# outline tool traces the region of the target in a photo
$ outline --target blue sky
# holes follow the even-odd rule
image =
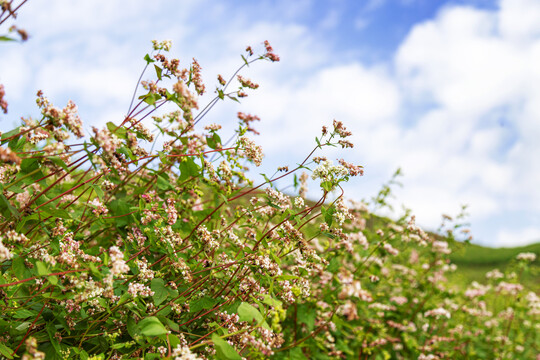
[[[6,86],[9,114],[0,116],[0,128],[5,131],[22,116],[37,115],[34,95],[39,88],[59,107],[71,99],[77,103],[86,129],[121,119],[128,106],[131,93],[144,64],[142,60],[153,39],[173,39],[172,54],[186,64],[195,56],[203,66],[203,77],[211,87],[218,73],[231,74],[240,63],[239,55],[248,44],[257,45],[268,39],[282,59],[281,63],[258,63],[244,74],[262,85],[240,105],[223,103],[206,120],[232,126],[237,111],[256,113],[262,120],[258,127],[262,135],[255,139],[265,150],[264,172],[271,173],[278,165],[295,165],[309,151],[322,126],[335,118],[344,122],[354,133],[354,150],[331,152],[329,158],[343,158],[365,166],[365,177],[353,180],[346,188],[350,198],[370,198],[399,166],[403,169],[402,188],[396,189],[396,205],[403,203],[414,211],[420,224],[432,229],[438,226],[442,213],[455,215],[463,204],[468,204],[472,231],[476,242],[492,246],[516,246],[540,240],[540,140],[540,9],[537,0],[465,1],[405,0],[254,1],[105,1],[77,2],[56,0],[44,2],[32,1],[23,7],[16,23],[30,33],[31,39],[23,44],[3,44],[0,56],[0,82]]]

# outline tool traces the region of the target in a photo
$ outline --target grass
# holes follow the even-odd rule
[[[518,274],[521,277],[520,282],[531,290],[536,292],[540,292],[540,274],[538,271],[540,263],[540,243],[531,244],[526,246],[510,248],[491,248],[473,244],[456,243],[450,258],[458,267],[457,271],[449,276],[450,282],[457,284],[467,284],[474,281],[484,284],[486,280],[485,276],[487,272],[497,268],[502,271],[513,265],[516,255],[525,252],[531,252],[536,254],[537,258],[533,272]]]

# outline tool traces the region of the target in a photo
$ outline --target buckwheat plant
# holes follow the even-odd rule
[[[219,100],[237,100],[259,86],[238,73],[243,68],[261,60],[280,61],[268,42],[263,42],[264,54],[255,57],[253,48],[247,47],[242,66],[227,80],[219,75],[213,101],[202,107],[198,97],[206,92],[197,60],[186,66],[165,55],[172,45],[167,41],[153,43],[153,52],[145,56],[146,67],[155,70],[154,78],[140,81],[141,90],[123,120],[93,129],[86,141],[76,104],[70,101],[63,107],[56,107],[40,90],[37,95],[38,117],[23,119],[22,125],[0,136],[0,254],[1,278],[0,353],[7,358],[132,358],[217,359],[266,358],[287,343],[281,323],[287,318],[287,310],[300,299],[310,297],[313,278],[329,264],[308,244],[307,225],[323,213],[343,220],[349,216],[341,200],[326,204],[328,194],[350,178],[361,174],[361,167],[341,161],[341,166],[319,158],[312,178],[321,178],[322,198],[313,204],[298,196],[294,201],[273,186],[276,181],[313,166],[312,154],[328,146],[353,146],[345,140],[350,136],[341,122],[335,121],[329,129],[325,128],[313,151],[295,169],[285,169],[256,187],[246,175],[247,164],[261,165],[263,150],[253,141],[255,116],[238,112],[238,126],[231,140],[223,143],[220,136],[221,124],[205,124],[205,116]],[[167,103],[178,108],[170,113],[158,112]],[[304,197],[306,176],[300,175]],[[151,121],[153,129],[142,123]]]
[[[167,56],[172,43],[155,41],[125,117],[85,135],[76,105],[71,101],[57,108],[40,90],[37,94],[38,116],[23,118],[20,126],[0,136],[0,353],[2,358],[15,359],[354,359],[535,359],[540,351],[540,298],[537,291],[520,283],[523,274],[538,273],[537,253],[521,253],[504,272],[496,269],[487,273],[485,282],[462,287],[447,281],[448,274],[457,269],[448,256],[469,233],[447,215],[439,235],[422,230],[408,211],[395,222],[367,211],[388,206],[394,177],[370,203],[345,200],[341,184],[364,173],[362,167],[341,159],[329,159],[319,152],[330,146],[351,148],[350,133],[339,120],[323,128],[311,152],[295,168],[281,167],[257,186],[247,175],[248,166],[259,166],[263,160],[263,150],[254,142],[256,115],[239,112],[234,130],[223,124],[208,123],[205,116],[222,100],[240,101],[259,85],[240,74],[242,69],[262,60],[280,61],[268,41],[263,42],[261,56],[248,46],[238,70],[229,77],[217,76],[214,99],[203,105],[199,98],[208,90],[202,79],[201,65],[194,59],[189,65]],[[1,0],[0,24],[22,6]],[[320,198],[315,201],[306,198],[308,178],[319,182]],[[295,191],[286,194],[278,190],[276,183],[291,178]],[[7,113],[6,89],[0,85],[0,108]]]

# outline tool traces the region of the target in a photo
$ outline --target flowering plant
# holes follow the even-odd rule
[[[76,106],[71,100],[64,108],[54,106],[40,90],[37,99],[40,117],[23,119],[23,123],[0,137],[0,353],[4,358],[159,359],[234,359],[453,358],[529,358],[538,352],[540,301],[537,295],[519,284],[517,272],[528,272],[535,254],[519,254],[514,268],[489,274],[488,284],[472,284],[467,290],[449,285],[444,274],[456,270],[447,257],[455,243],[450,233],[446,238],[424,232],[409,214],[394,222],[368,213],[366,204],[354,202],[348,207],[340,184],[364,173],[362,167],[340,159],[337,166],[317,152],[331,145],[350,149],[349,132],[339,120],[324,128],[311,153],[294,169],[283,168],[257,186],[246,176],[247,164],[260,165],[263,159],[262,149],[253,142],[255,115],[238,113],[238,127],[230,141],[221,141],[221,124],[204,124],[205,116],[220,100],[238,101],[259,85],[239,74],[242,68],[260,60],[280,61],[267,41],[261,56],[248,46],[239,70],[227,80],[219,74],[214,98],[205,106],[199,106],[199,96],[207,92],[197,60],[182,68],[178,59],[167,58],[171,43],[154,41],[152,53],[145,56],[146,67],[155,70],[154,79],[141,81],[142,92],[121,121],[92,129],[93,135],[86,141]],[[306,199],[308,176],[320,180],[321,195],[317,202]],[[294,175],[295,193],[287,195],[276,188],[276,181]],[[389,186],[376,197],[377,205],[386,204]],[[7,111],[4,89],[0,86],[0,105]],[[168,103],[179,109],[168,113],[159,112]]]

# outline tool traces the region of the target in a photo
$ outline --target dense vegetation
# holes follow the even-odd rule
[[[366,203],[346,201],[340,184],[363,174],[362,167],[339,158],[335,164],[322,153],[331,146],[350,148],[350,133],[339,120],[324,127],[304,161],[293,169],[283,167],[261,184],[253,184],[246,174],[247,166],[260,166],[263,150],[252,141],[256,116],[239,112],[235,136],[223,142],[221,125],[205,123],[205,114],[222,100],[238,101],[259,85],[238,74],[244,67],[263,60],[280,61],[268,42],[264,42],[261,56],[247,46],[240,69],[227,79],[218,76],[214,99],[204,107],[197,98],[206,91],[199,64],[195,60],[185,69],[178,60],[166,57],[170,42],[153,43],[153,52],[144,57],[146,64],[142,89],[124,119],[96,128],[86,141],[75,103],[56,108],[40,91],[37,96],[38,118],[25,118],[20,126],[0,136],[0,354],[7,359],[133,359],[267,359],[459,359],[532,359],[540,350],[540,297],[520,280],[538,270],[533,252],[516,254],[503,271],[490,271],[484,282],[459,287],[446,279],[457,268],[451,261],[451,249],[460,245],[455,238],[468,235],[450,222],[441,236],[424,232],[410,213],[393,222],[368,213]],[[318,181],[320,199],[311,202],[306,199],[308,178]],[[274,186],[277,180],[290,179],[295,193],[284,194]],[[391,189],[385,187],[373,200],[383,207]],[[171,113],[159,112],[167,103],[178,107]],[[0,102],[6,112],[8,105],[2,88]]]

